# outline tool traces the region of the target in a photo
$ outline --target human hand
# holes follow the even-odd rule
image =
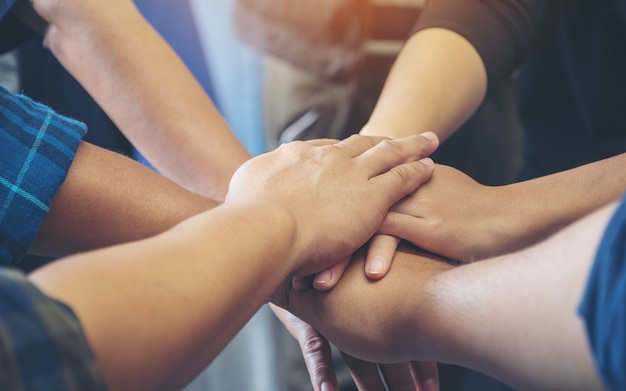
[[[436,165],[432,178],[415,192],[409,195],[392,207],[379,231],[369,242],[365,265],[365,273],[369,279],[382,279],[391,267],[392,261],[400,240],[404,239],[426,250],[458,261],[467,262],[501,254],[512,248],[511,238],[504,235],[506,203],[510,198],[502,194],[501,188],[484,186],[478,183],[460,171],[448,166]],[[342,266],[338,265],[315,276],[313,286],[319,290],[328,290],[335,286],[341,276]]]
[[[429,159],[418,161],[434,151],[438,144],[437,138],[431,132],[422,135],[393,140],[356,135],[342,141],[320,140],[309,142],[294,142],[282,145],[274,151],[252,159],[242,165],[233,176],[225,203],[266,205],[284,210],[293,219],[295,226],[291,242],[296,264],[292,269],[295,275],[309,275],[327,268],[349,255],[366,242],[377,230],[391,206],[430,178],[434,167]]]
[[[408,390],[435,391],[439,389],[437,364],[433,362],[416,362],[380,365],[380,372],[378,364],[360,360],[342,352],[341,353],[359,390],[363,391],[374,390],[386,390],[385,383],[389,389],[397,391]],[[332,364],[331,347],[327,339],[315,329],[289,312],[275,305],[270,303],[270,307],[289,332],[299,343],[314,391],[339,391],[339,384]]]
[[[437,165],[434,175],[428,183],[392,207],[379,232],[386,234],[374,238],[371,242],[367,258],[366,269],[374,262],[382,265],[383,275],[388,271],[398,242],[397,238],[404,239],[428,251],[463,262],[468,262],[487,258],[513,250],[519,246],[517,242],[521,236],[516,238],[507,227],[513,226],[508,220],[512,197],[508,195],[504,187],[492,187],[481,185],[460,171],[448,166]]]
[[[398,245],[400,243],[400,239],[390,235],[378,234],[371,238],[367,246],[368,250],[366,258],[365,269],[365,273],[367,277],[374,280],[382,278],[386,275],[389,270],[394,255]],[[349,257],[337,263],[330,268],[321,272],[310,278],[295,277],[292,282],[294,289],[303,290],[312,286],[316,289],[322,291],[332,289],[337,283],[341,277],[343,271],[351,259]]]
[[[403,246],[396,253],[393,267],[386,278],[372,281],[363,274],[365,251],[357,252],[338,283],[332,290],[320,292],[314,289],[299,291],[294,289],[288,280],[275,293],[272,299],[273,303],[289,311],[318,330],[343,352],[366,361],[382,363],[393,363],[417,361],[437,361],[439,352],[436,340],[441,326],[429,315],[436,312],[432,307],[432,296],[428,293],[430,285],[439,274],[453,268],[453,264],[439,257]]]

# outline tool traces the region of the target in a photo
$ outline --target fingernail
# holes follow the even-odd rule
[[[371,275],[377,275],[382,273],[383,268],[384,264],[383,260],[377,257],[367,263],[367,273]]]
[[[314,283],[320,284],[324,284],[331,280],[332,276],[332,274],[331,272],[327,270],[315,276]]]
[[[334,391],[334,389],[331,383],[327,382],[323,382],[321,385],[321,391]]]
[[[423,386],[422,391],[439,391],[439,386],[438,382],[434,379],[431,379],[433,378],[425,380],[422,384]]]
[[[421,163],[429,167],[435,166],[434,165],[434,161],[430,158],[423,158],[425,159],[421,159],[420,162]]]
[[[301,277],[297,277],[292,279],[292,286],[294,290],[298,291],[302,291],[307,289],[311,286],[311,282],[310,278],[308,279]]]
[[[421,136],[428,139],[428,140],[433,141],[437,141],[438,139],[438,138],[435,133],[434,133],[430,131],[422,133],[421,132]]]

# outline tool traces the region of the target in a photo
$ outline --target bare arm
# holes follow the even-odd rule
[[[99,1],[74,1],[38,0],[33,3],[34,8],[49,24],[44,41],[63,65],[96,100],[135,146],[166,176],[175,180],[186,188],[217,200],[222,200],[226,193],[230,178],[238,166],[250,157],[216,110],[209,98],[174,52],[141,15],[131,0]]]
[[[470,117],[483,101],[487,90],[487,74],[482,59],[474,47],[462,36],[449,30],[438,28],[431,28],[416,33],[408,40],[393,67],[374,110],[366,126],[362,129],[361,134],[399,137],[429,131],[435,132],[443,142],[451,135]]]
[[[62,256],[77,252],[145,238],[162,232],[191,216],[216,206],[217,202],[190,192],[128,158],[83,142],[79,147],[66,179],[54,198],[50,211],[44,219],[34,242],[30,249],[31,253],[49,256]]]
[[[615,206],[611,205],[584,218],[541,243],[521,252],[455,268],[451,265],[430,255],[406,250],[399,252],[387,277],[378,281],[368,280],[361,271],[362,264],[351,265],[337,286],[329,292],[289,292],[279,297],[280,303],[320,330],[341,349],[364,359],[388,362],[415,360],[434,360],[466,366],[493,376],[519,389],[602,389],[593,366],[582,322],[577,315],[577,309],[597,246]]]

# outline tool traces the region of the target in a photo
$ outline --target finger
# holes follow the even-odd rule
[[[314,288],[321,291],[330,290],[336,285],[350,261],[351,257],[347,257],[342,260],[330,268],[324,271],[317,274],[313,280],[313,284]]]
[[[321,138],[323,139],[319,139],[305,140],[306,143],[311,144],[315,146],[320,146],[331,145],[336,144],[340,142],[340,140],[327,138]]]
[[[435,134],[431,132],[427,132],[420,135],[416,135],[397,139],[386,139],[381,141],[373,147],[365,151],[357,158],[360,163],[367,167],[371,176],[372,177],[386,172],[402,163],[421,159],[431,154],[438,147],[438,140]]]
[[[416,391],[418,388],[413,373],[413,369],[411,363],[400,363],[398,364],[385,364],[379,366],[385,382],[390,390],[399,391]]]
[[[413,373],[418,387],[419,391],[439,391],[440,388],[439,379],[438,367],[436,362],[412,362],[411,364]]]
[[[312,287],[313,285],[313,280],[314,276],[296,276],[298,277],[293,277],[292,282],[292,288],[296,291],[303,291]]]
[[[350,157],[357,157],[376,146],[381,142],[389,138],[384,137],[374,136],[366,136],[354,134],[338,143],[337,146],[346,150]]]
[[[382,235],[376,235],[370,240],[365,263],[365,272],[369,279],[380,279],[386,275],[389,270],[400,239],[393,236],[380,234]]]
[[[380,188],[394,191],[386,193],[390,199],[386,200],[391,204],[394,204],[407,195],[417,190],[420,186],[428,181],[432,176],[435,169],[433,161],[428,158],[418,161],[405,163],[394,167],[387,172],[370,179],[371,183],[375,184],[377,188]]]
[[[429,237],[428,232],[424,232],[429,229],[424,222],[424,219],[401,213],[390,211],[386,216],[379,230],[380,233],[393,236],[402,239],[406,240],[429,251],[429,246],[423,239]]]
[[[341,352],[353,379],[359,391],[385,391],[387,390],[379,374],[378,365],[374,363],[363,361],[342,352]]]
[[[309,373],[310,380],[315,391],[339,391],[339,387],[336,375],[332,363],[332,353],[330,345],[327,339],[310,326],[304,334],[304,338],[299,341],[306,367]]]
[[[339,387],[335,372],[332,363],[332,353],[330,345],[324,337],[311,326],[294,315],[287,311],[271,303],[270,307],[277,317],[283,324],[292,336],[298,341],[310,378],[312,384],[315,391],[339,391]]]

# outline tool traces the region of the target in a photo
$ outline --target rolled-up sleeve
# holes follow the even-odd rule
[[[25,96],[12,94],[0,86],[0,144],[2,148],[0,155],[0,265],[13,265],[24,255],[34,238],[43,219],[49,210],[53,198],[65,179],[79,144],[86,131],[86,126],[82,123],[58,114],[46,106],[33,101]]]

